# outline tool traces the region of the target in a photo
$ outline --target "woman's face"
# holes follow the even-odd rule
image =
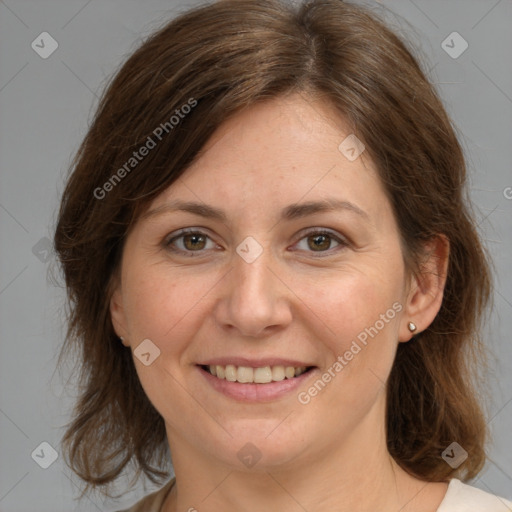
[[[198,456],[238,468],[287,466],[335,452],[348,439],[354,448],[364,441],[366,449],[384,430],[385,386],[399,341],[409,340],[404,311],[408,288],[397,227],[389,202],[371,160],[349,139],[339,148],[350,132],[333,113],[328,104],[294,95],[261,103],[237,114],[220,128],[208,142],[201,155],[179,180],[158,196],[125,241],[120,283],[110,305],[116,331],[134,351],[135,365],[144,390],[165,421],[172,453],[186,447]],[[205,370],[211,365],[217,377]]]

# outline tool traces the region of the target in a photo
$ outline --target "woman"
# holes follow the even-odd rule
[[[205,5],[185,13],[154,34],[128,59],[105,93],[93,123],[79,151],[63,196],[54,242],[63,267],[71,305],[67,348],[80,347],[81,394],[63,442],[70,467],[91,487],[108,490],[130,462],[157,484],[166,481],[171,454],[175,477],[129,511],[375,511],[429,512],[510,510],[512,503],[461,482],[477,475],[485,461],[486,424],[473,388],[475,364],[481,354],[478,328],[490,291],[488,264],[468,211],[463,153],[440,100],[405,45],[366,9],[335,0],[315,1],[294,8],[274,1],[236,0]]]

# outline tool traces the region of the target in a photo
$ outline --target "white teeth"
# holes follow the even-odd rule
[[[289,366],[285,367],[281,365],[254,368],[250,367],[230,365],[223,366],[219,365],[209,365],[208,368],[210,373],[220,379],[225,379],[231,382],[248,383],[256,383],[263,384],[285,380],[285,378],[290,379],[298,376],[305,372],[307,367],[295,367]]]
[[[275,381],[281,381],[285,379],[285,371],[284,366],[274,366],[276,367],[272,367],[272,380]]]
[[[303,366],[305,367],[301,367],[297,369],[296,368],[295,375],[295,376],[299,376],[300,375],[306,371],[307,367]]]
[[[237,370],[237,381],[241,383],[247,383],[254,382],[254,372],[253,368],[240,366]]]
[[[269,366],[265,366],[267,367],[258,368],[254,369],[254,382],[257,383],[268,383],[272,381],[272,376],[273,376],[271,367]]]
[[[235,366],[233,365],[227,365],[225,368],[225,376],[226,380],[233,382],[237,381],[237,370]]]
[[[289,379],[294,377],[295,375],[295,368],[290,366],[286,366],[288,367],[285,367],[285,377]]]

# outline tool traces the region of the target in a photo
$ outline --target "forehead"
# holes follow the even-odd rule
[[[240,111],[224,122],[203,147],[194,162],[179,179],[153,201],[150,209],[157,208],[172,200],[200,201],[247,214],[249,210],[259,213],[294,203],[331,198],[364,204],[366,209],[378,216],[385,200],[385,193],[373,163],[364,151],[358,158],[350,160],[340,148],[342,142],[355,136],[330,103],[295,94],[262,102]],[[382,201],[375,201],[379,196]]]

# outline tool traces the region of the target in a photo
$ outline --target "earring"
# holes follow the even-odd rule
[[[417,328],[415,324],[411,321],[408,323],[408,330],[409,328],[410,332],[412,332],[416,331]]]
[[[124,341],[124,337],[120,336],[119,339],[123,342]]]

